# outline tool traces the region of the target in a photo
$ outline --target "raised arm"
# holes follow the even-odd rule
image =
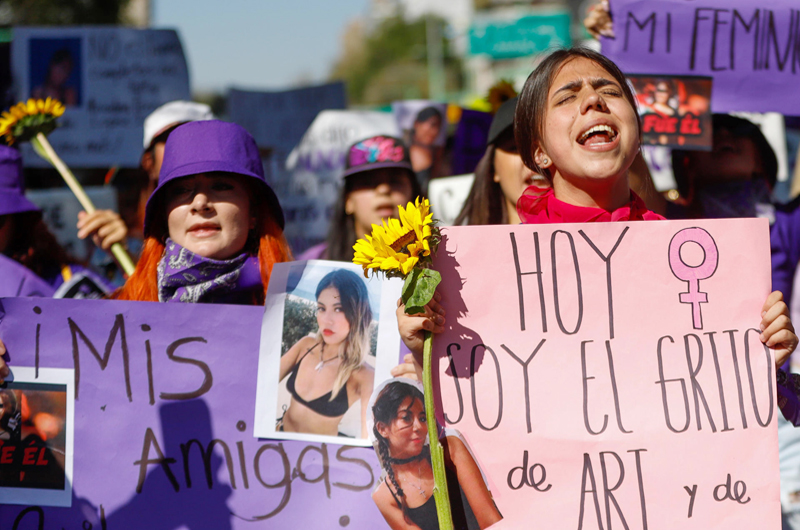
[[[769,295],[762,308],[760,328],[762,332],[760,337],[762,342],[774,351],[776,363],[778,367],[783,365],[798,345],[798,338],[796,334],[789,315],[789,310],[780,291],[774,291]]]

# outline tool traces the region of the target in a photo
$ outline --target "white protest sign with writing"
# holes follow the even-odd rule
[[[430,180],[428,193],[434,215],[439,221],[442,226],[451,226],[460,212],[473,184],[474,178],[474,174],[467,174]]]
[[[475,453],[503,519],[496,528],[522,528],[536,520],[536,527],[581,529],[648,528],[712,529],[780,527],[774,355],[759,341],[760,310],[770,289],[768,228],[766,220],[735,220],[611,223],[447,228],[434,264],[444,278],[439,288],[447,316],[446,331],[434,338],[435,372],[441,392],[440,421],[460,431]]]
[[[84,210],[75,196],[67,187],[61,188],[26,190],[26,196],[41,209],[43,218],[48,227],[61,245],[72,255],[84,260],[88,260],[95,248],[90,240],[82,240],[77,237],[77,230],[76,226],[79,212]],[[90,186],[83,188],[98,210],[103,209],[117,210],[117,192],[113,186]]]
[[[49,136],[50,142],[66,163],[73,167],[106,167],[111,166],[138,167],[142,151],[143,122],[146,116],[162,104],[173,100],[190,99],[188,71],[180,40],[174,30],[145,30],[111,27],[28,28],[14,28],[14,43],[12,51],[13,72],[17,99],[54,97],[66,105],[66,113],[59,120],[60,128]],[[23,144],[24,159],[27,166],[49,167],[47,162],[35,155],[29,144]]]

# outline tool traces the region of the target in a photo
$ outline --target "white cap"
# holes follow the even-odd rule
[[[144,149],[148,149],[151,145],[153,139],[170,128],[180,124],[195,121],[202,121],[216,119],[210,107],[205,104],[187,101],[178,100],[167,103],[159,107],[146,117],[144,123],[144,138],[143,145]]]

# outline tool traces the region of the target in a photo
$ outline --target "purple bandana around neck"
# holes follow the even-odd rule
[[[216,260],[200,256],[167,238],[165,252],[158,266],[157,273],[159,296],[159,302],[218,303],[236,303],[237,295],[262,288],[258,258],[245,253],[228,260]]]

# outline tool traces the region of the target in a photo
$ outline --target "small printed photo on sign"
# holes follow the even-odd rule
[[[0,386],[0,496],[4,503],[50,506],[70,506],[71,500],[73,421],[73,394],[72,385],[73,371],[64,369],[38,369],[38,379],[34,368],[13,367],[11,380]]]
[[[396,377],[377,386],[370,401],[368,418],[369,434],[382,469],[381,478],[371,496],[390,527],[397,528],[397,522],[405,522],[404,528],[438,528],[437,513],[433,493],[434,481],[423,389],[421,382]],[[459,432],[452,429],[446,429],[439,433],[445,456],[447,482],[454,528],[485,529],[502,519],[483,474],[471,450]]]
[[[376,381],[388,378],[392,363],[396,364],[399,357],[399,337],[394,309],[399,293],[399,286],[387,295],[386,282],[378,278],[365,278],[361,267],[347,263],[314,260],[287,264],[274,269],[267,297],[260,350],[255,429],[256,437],[324,441],[367,446],[366,407]]]
[[[633,87],[638,104],[642,125],[643,140],[645,144],[679,148],[686,150],[712,150],[712,130],[710,105],[712,82],[710,77],[637,75],[626,76]]]
[[[430,147],[444,145],[447,134],[447,104],[426,100],[405,100],[392,103],[392,109],[399,127],[408,146],[414,145]]]
[[[447,104],[424,100],[406,100],[392,103],[392,107],[397,123],[403,134],[403,140],[408,148],[412,166],[423,192],[427,191],[428,184],[431,180],[441,176],[444,146],[447,134]]]
[[[29,77],[30,97],[38,99],[52,98],[60,101],[67,107],[80,107],[82,102],[82,68],[81,37],[72,38],[33,38],[29,40],[30,52]]]

